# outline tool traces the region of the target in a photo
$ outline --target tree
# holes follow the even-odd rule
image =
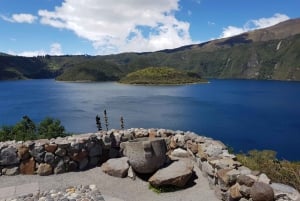
[[[12,135],[14,135],[14,140],[21,140],[23,141],[36,139],[37,138],[36,133],[36,127],[34,122],[26,115],[24,116],[23,116],[21,121],[14,126],[12,130]]]
[[[48,117],[47,117],[42,121],[41,121],[38,127],[38,134],[39,138],[46,138],[48,139],[60,137],[66,137],[65,130],[64,126],[62,126],[60,120],[55,119]]]

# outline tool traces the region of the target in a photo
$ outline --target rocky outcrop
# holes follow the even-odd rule
[[[193,165],[191,161],[189,160],[180,160],[174,162],[168,166],[159,170],[148,180],[151,185],[155,187],[168,186],[170,185],[180,187],[184,187],[191,177],[192,175]]]

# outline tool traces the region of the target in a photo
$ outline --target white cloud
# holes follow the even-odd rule
[[[62,49],[61,44],[57,43],[53,43],[52,45],[51,43],[50,50],[50,55],[62,55],[63,53],[62,54]]]
[[[258,29],[269,27],[279,23],[280,22],[288,20],[289,18],[287,15],[283,14],[276,13],[275,15],[269,18],[262,18],[255,20],[251,20],[244,24],[244,26],[242,27],[229,26],[225,28],[223,28],[223,31],[220,37],[221,38],[229,37],[243,33],[249,31],[253,30]]]
[[[179,0],[166,0],[160,1],[138,0],[125,0],[121,1],[117,0],[88,0],[84,1],[72,0],[65,0],[60,7],[55,7],[55,11],[43,10],[38,11],[41,23],[58,28],[71,30],[79,36],[92,42],[95,49],[101,54],[107,54],[128,51],[152,51],[169,48],[173,48],[192,43],[189,32],[189,23],[176,19],[175,12],[179,10]]]
[[[0,17],[4,20],[9,22],[18,23],[28,23],[30,24],[33,23],[36,19],[37,21],[37,17],[31,14],[21,13],[19,14],[14,14],[10,17],[8,17],[1,15]]]
[[[43,56],[48,54],[51,55],[63,55],[62,48],[60,44],[58,43],[54,43],[50,45],[50,50],[48,51],[42,49],[40,50],[27,51],[19,52],[11,51],[11,50],[6,53],[13,55],[28,57],[41,56]]]
[[[290,18],[286,15],[277,13],[272,17],[268,18],[261,18],[257,20],[252,20],[253,24],[258,28],[265,28],[276,24],[280,22],[288,20]]]
[[[30,57],[38,56],[42,56],[46,55],[46,52],[43,50],[27,51],[19,52],[11,51],[11,50],[7,52],[8,54],[13,55],[19,56]]]
[[[240,34],[249,30],[246,30],[248,29],[242,28],[231,26],[227,26],[229,27],[224,28],[222,33],[221,38],[231,37],[232,36]]]

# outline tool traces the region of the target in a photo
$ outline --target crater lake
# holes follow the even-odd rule
[[[51,117],[59,119],[69,133],[97,132],[95,117],[97,113],[101,118],[103,128],[104,124],[103,112],[106,108],[108,116],[109,128],[120,129],[120,116],[124,117],[125,128],[139,127],[148,128],[164,128],[176,130],[192,131],[200,135],[204,135],[219,140],[233,148],[235,152],[246,152],[252,149],[271,149],[277,151],[279,159],[300,160],[300,82],[263,81],[251,80],[210,80],[210,84],[199,84],[176,86],[141,86],[125,85],[114,82],[92,83],[81,83],[59,82],[50,79],[43,80],[0,81],[0,125],[12,125],[21,120],[22,116],[27,115],[36,123],[47,117]]]

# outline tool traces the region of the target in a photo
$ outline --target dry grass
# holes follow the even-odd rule
[[[268,176],[273,182],[277,182],[282,183],[293,186],[295,188],[300,191],[300,162],[294,162],[283,160],[279,161],[276,157],[276,152],[270,150],[256,151],[258,150],[253,150],[248,152],[248,154],[237,154],[238,161],[239,161],[244,165],[252,169],[253,170],[257,170],[262,172],[268,175]]]

